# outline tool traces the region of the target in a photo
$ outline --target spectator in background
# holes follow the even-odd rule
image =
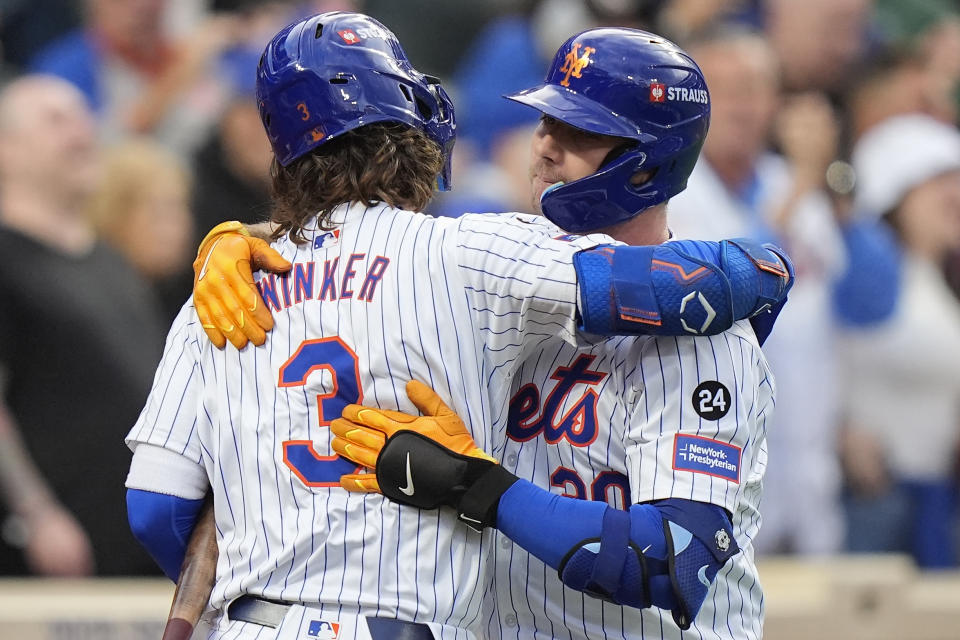
[[[177,157],[148,139],[126,141],[111,150],[105,155],[102,181],[91,201],[91,215],[100,235],[132,265],[144,279],[153,283],[169,322],[174,318],[190,294],[193,273],[184,273],[183,266],[195,245],[193,224],[189,206],[190,182],[185,168]]]
[[[224,93],[224,108],[209,139],[203,144],[194,158],[194,185],[192,197],[195,230],[201,233],[226,220],[240,220],[244,222],[259,222],[269,217],[270,197],[270,165],[273,154],[261,122],[255,95],[255,71],[264,46],[280,28],[302,16],[337,10],[354,11],[357,3],[350,0],[314,0],[291,7],[281,2],[262,3],[255,0],[224,0],[221,4],[236,6],[243,26],[243,35],[235,40],[234,46],[224,52],[217,64],[217,76]],[[201,240],[197,237],[194,246]]]
[[[848,548],[855,551],[909,551],[921,567],[956,567],[957,480],[954,474],[960,435],[960,304],[945,282],[941,268],[949,251],[960,249],[960,134],[954,126],[941,123],[928,116],[916,114],[893,117],[869,130],[858,143],[853,157],[858,180],[857,210],[866,215],[881,216],[894,230],[903,248],[903,293],[893,316],[875,328],[848,333],[842,343],[848,390],[844,397],[846,423],[842,451],[847,481]]]
[[[255,75],[249,71],[255,69],[263,47],[251,47],[233,50],[225,59],[222,68],[233,95],[219,121],[213,136],[201,149],[195,158],[195,178],[192,198],[196,232],[203,232],[224,221],[235,220],[252,223],[268,219],[270,203],[270,165],[273,155],[261,122],[254,92]],[[199,236],[192,246],[199,244]]]
[[[842,89],[852,72],[868,50],[868,30],[873,0],[765,0],[765,30],[779,61],[783,87],[789,91],[815,90],[834,93]]]
[[[871,59],[859,69],[848,90],[845,102],[851,137],[855,142],[868,130],[891,116],[925,111],[928,104],[923,59],[914,52],[897,49],[886,51]]]
[[[927,102],[923,111],[949,123],[956,122],[958,115],[960,71],[960,7],[955,0],[876,0],[876,20],[879,30],[888,46],[907,48],[915,52],[923,64],[922,75],[925,86],[924,91]]]
[[[896,115],[924,113],[948,124],[956,124],[960,111],[960,15],[956,6],[944,0],[878,0],[875,18],[888,49],[875,52],[853,76],[846,100],[850,139],[855,143],[866,131]],[[947,282],[956,294],[960,297],[960,249],[949,251],[944,266]]]
[[[77,26],[81,19],[77,0],[3,0],[0,4],[0,39],[4,61],[15,68],[23,68],[38,50]]]
[[[842,514],[840,506],[840,475],[835,449],[839,387],[834,351],[830,285],[843,269],[845,255],[831,200],[825,194],[824,175],[836,152],[838,129],[828,102],[819,94],[807,94],[781,104],[776,55],[763,36],[736,28],[721,28],[689,44],[688,51],[700,64],[710,89],[712,105],[711,128],[700,160],[685,191],[670,201],[671,229],[680,237],[717,238],[744,236],[782,244],[794,259],[797,280],[775,331],[763,348],[779,381],[776,426],[767,434],[771,463],[767,471],[763,505],[764,531],[754,546],[761,552],[833,553],[840,550],[842,539]],[[769,138],[776,125],[783,138],[784,156],[769,152]]]
[[[960,95],[960,17],[953,14],[909,39],[893,40],[886,49],[876,51],[850,78],[846,99],[851,123],[851,137],[855,141],[868,129],[894,115],[910,113],[926,113],[946,123],[955,123],[958,115],[957,99]]]
[[[927,93],[930,104],[928,111],[932,115],[945,122],[956,123],[960,110],[958,103],[960,99],[960,15],[955,11],[923,34],[920,45],[925,62]]]
[[[121,258],[98,240],[86,207],[99,178],[94,120],[81,94],[70,84],[49,76],[27,76],[10,83],[0,94],[0,255],[0,409],[0,520],[3,524],[0,545],[0,574],[33,572],[40,575],[137,574],[156,571],[152,562],[129,533],[123,508],[123,484],[130,454],[116,443],[138,416],[161,354],[164,332],[151,290]]]
[[[215,86],[205,79],[205,74],[221,53],[243,35],[242,24],[237,15],[225,14],[209,18],[182,42],[172,42],[163,29],[167,0],[86,0],[87,18],[85,26],[50,44],[37,55],[31,64],[32,71],[57,75],[70,81],[84,93],[99,117],[102,132],[107,140],[114,140],[127,133],[155,135],[173,148],[183,152],[189,152],[203,136],[222,106]]]

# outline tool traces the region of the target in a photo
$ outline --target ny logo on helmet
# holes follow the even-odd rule
[[[578,53],[580,48],[580,43],[575,43],[566,55],[563,66],[560,68],[560,72],[566,74],[560,84],[565,87],[568,87],[570,77],[581,78],[581,72],[592,61],[589,56],[597,50],[592,47],[584,47],[582,55],[578,57]]]

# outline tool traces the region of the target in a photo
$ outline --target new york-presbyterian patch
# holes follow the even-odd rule
[[[741,448],[734,445],[700,436],[684,434],[675,434],[673,461],[673,469],[705,474],[727,480],[739,484],[739,477],[741,457]]]

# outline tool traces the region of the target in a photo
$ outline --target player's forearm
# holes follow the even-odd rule
[[[34,463],[23,441],[18,427],[12,415],[4,404],[0,401],[0,492],[10,512],[25,517],[56,503],[53,492]]]
[[[614,509],[601,502],[578,500],[557,496],[526,481],[519,480],[502,494],[497,507],[497,528],[515,542],[556,570],[567,586],[618,604],[640,608],[654,606],[671,610],[680,628],[688,628],[705,599],[710,583],[726,561],[738,551],[728,515],[718,506],[673,498],[653,504],[634,504],[626,512]]]
[[[524,480],[519,480],[502,495],[497,510],[497,529],[516,543],[554,569],[560,569],[564,556],[582,540],[599,537],[603,515],[607,507],[606,503],[582,500],[574,500],[553,494]]]
[[[516,483],[501,497],[497,513],[497,528],[514,542],[557,571],[562,582],[569,587],[621,605],[644,608],[652,605],[672,610],[676,604],[670,584],[667,558],[668,550],[661,517],[653,506],[634,505],[630,513],[613,509],[601,502],[572,499],[558,496],[522,480]]]

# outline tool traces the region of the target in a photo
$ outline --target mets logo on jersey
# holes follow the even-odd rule
[[[318,249],[327,246],[331,246],[339,240],[340,234],[340,229],[335,229],[328,232],[326,232],[315,237],[313,248]]]
[[[516,441],[526,441],[542,434],[547,443],[555,444],[566,438],[573,446],[584,447],[593,443],[598,433],[597,407],[598,393],[591,387],[576,397],[571,393],[577,385],[596,386],[607,377],[607,373],[589,369],[595,359],[594,355],[580,355],[571,365],[558,367],[549,379],[558,381],[547,395],[541,407],[541,393],[536,384],[530,383],[520,388],[510,401],[507,430],[508,437]],[[569,408],[559,416],[565,406]]]
[[[307,633],[307,637],[311,639],[326,640],[337,640],[340,628],[340,623],[336,622],[330,622],[322,620],[311,620],[309,626]]]
[[[559,84],[565,87],[569,87],[569,82],[571,77],[580,78],[583,69],[593,61],[589,56],[597,50],[592,47],[583,47],[583,54],[579,54],[580,47],[580,43],[575,43],[566,55],[563,66],[560,68],[560,72],[566,74]]]

